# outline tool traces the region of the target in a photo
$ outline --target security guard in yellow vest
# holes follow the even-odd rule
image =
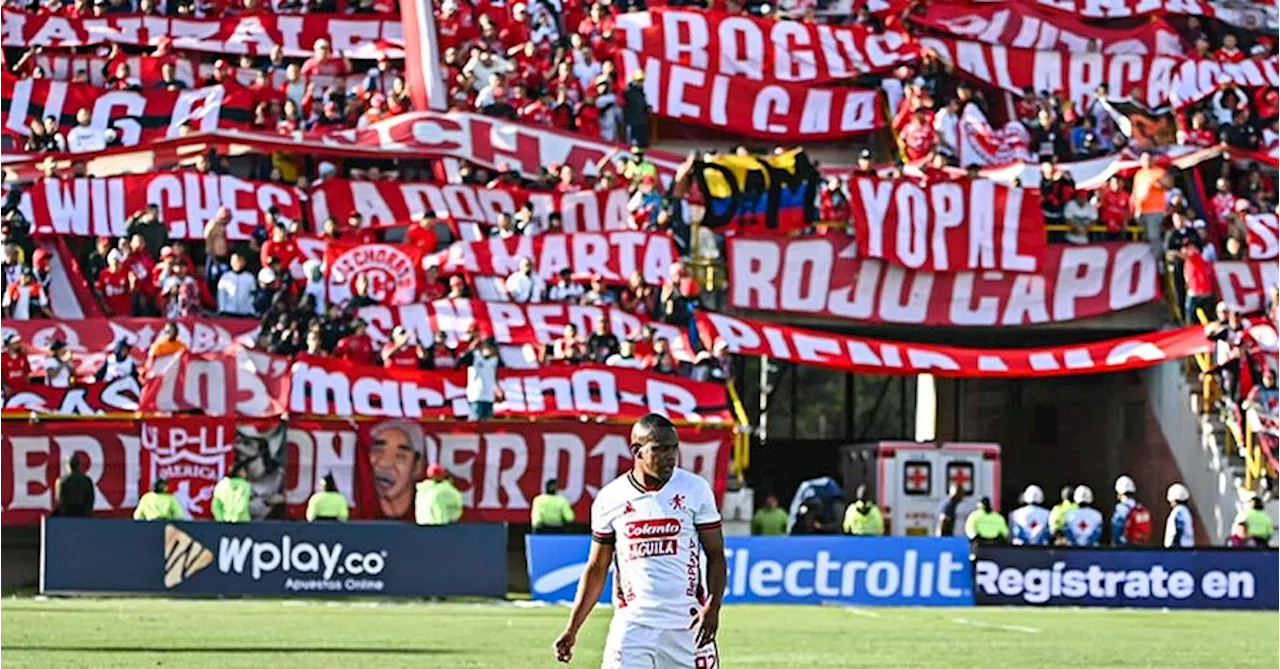
[[[1049,522],[1051,533],[1056,536],[1061,534],[1065,523],[1065,517],[1068,512],[1079,507],[1072,501],[1074,490],[1074,486],[1064,486],[1061,491],[1061,501],[1050,509]]]
[[[333,520],[346,522],[349,518],[349,508],[345,497],[339,492],[333,475],[329,474],[324,478],[322,490],[316,492],[309,498],[306,514],[307,522],[313,522],[317,520]]]
[[[534,533],[561,533],[565,531],[565,526],[574,522],[575,516],[572,506],[566,498],[558,493],[559,487],[558,480],[552,479],[546,482],[543,493],[534,498],[531,509],[531,522]]]
[[[1240,511],[1233,523],[1244,523],[1247,530],[1247,536],[1256,546],[1263,547],[1268,546],[1274,533],[1274,524],[1270,516],[1264,509],[1263,499],[1256,495],[1251,501],[1250,509]]]
[[[1009,531],[1007,523],[1003,515],[993,509],[990,498],[984,496],[979,502],[978,508],[971,512],[966,520],[965,527],[966,536],[972,541],[983,543],[1003,543],[1008,541]]]
[[[416,485],[415,504],[415,520],[418,525],[447,525],[458,521],[462,515],[463,503],[462,495],[449,479],[445,468],[438,464],[431,464],[427,469],[428,480],[422,481]]]
[[[877,505],[869,499],[868,493],[865,485],[860,485],[855,491],[855,501],[846,510],[843,522],[843,529],[846,534],[858,536],[880,536],[884,534],[884,523],[882,515]]]
[[[161,520],[182,520],[186,518],[186,513],[178,499],[167,490],[167,481],[161,477],[154,482],[152,491],[145,493],[140,499],[133,515],[134,520],[148,521]]]
[[[245,478],[245,463],[236,461],[228,475],[219,481],[214,488],[212,507],[212,515],[217,522],[249,522],[251,518],[250,507],[253,495],[251,485]]]

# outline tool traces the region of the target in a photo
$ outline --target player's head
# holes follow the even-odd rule
[[[649,414],[637,421],[633,427],[630,436],[630,448],[637,467],[643,474],[664,482],[670,478],[676,466],[678,457],[679,437],[674,424],[666,417],[656,414]]]

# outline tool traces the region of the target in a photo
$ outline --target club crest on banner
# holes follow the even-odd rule
[[[331,302],[343,302],[355,295],[357,283],[361,281],[367,282],[368,296],[379,303],[391,305],[407,304],[414,301],[418,288],[418,255],[412,248],[386,244],[363,244],[336,248],[331,244],[326,250],[326,264],[329,268],[328,295]]]

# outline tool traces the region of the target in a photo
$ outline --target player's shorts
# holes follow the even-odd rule
[[[606,642],[602,669],[719,669],[718,652],[714,642],[700,648],[695,647],[696,630],[674,629],[662,629],[634,623],[615,616],[612,621]]]

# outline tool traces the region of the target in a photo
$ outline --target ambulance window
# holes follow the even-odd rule
[[[946,467],[948,491],[952,485],[958,485],[965,495],[972,495],[974,490],[974,472],[973,463],[966,461],[953,461],[948,463]]]
[[[903,490],[906,495],[917,496],[930,496],[932,487],[931,461],[909,460],[903,464]]]

